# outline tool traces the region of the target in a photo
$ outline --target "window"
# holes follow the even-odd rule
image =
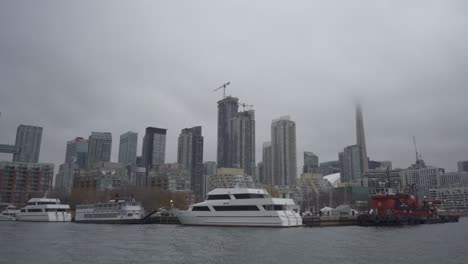
[[[227,195],[209,195],[206,200],[229,200],[231,199],[229,195],[225,194]]]
[[[196,206],[192,208],[192,211],[210,211],[209,207],[205,206]]]
[[[245,194],[234,194],[234,197],[237,199],[259,199],[264,198],[266,197],[262,194],[247,193]]]
[[[285,210],[285,207],[282,205],[263,205],[264,209],[268,211],[280,211]]]
[[[257,206],[251,205],[249,206],[214,206],[212,207],[216,210],[214,211],[259,211],[259,209]]]
[[[47,207],[46,212],[56,212],[56,209],[52,209],[48,208]]]
[[[43,212],[43,210],[41,209],[28,209],[28,212]]]

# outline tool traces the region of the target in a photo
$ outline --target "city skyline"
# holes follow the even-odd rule
[[[256,107],[256,161],[260,161],[262,142],[268,140],[271,120],[278,116],[289,114],[297,123],[297,157],[305,150],[315,152],[322,161],[336,160],[337,153],[355,141],[353,108],[356,97],[362,102],[366,134],[367,154],[374,160],[392,160],[394,167],[408,167],[414,160],[413,136],[417,136],[418,146],[426,163],[453,171],[457,169],[457,161],[467,159],[466,124],[459,119],[468,109],[464,98],[468,97],[467,81],[463,66],[468,20],[455,4],[438,5],[427,3],[424,10],[388,6],[377,8],[378,3],[367,3],[369,8],[357,8],[351,3],[340,4],[324,3],[321,9],[296,7],[283,4],[263,10],[258,5],[247,10],[232,5],[233,12],[224,12],[220,4],[211,5],[215,14],[181,12],[177,3],[169,3],[159,8],[134,6],[129,13],[125,3],[108,12],[108,23],[102,22],[100,13],[84,4],[65,9],[43,3],[46,8],[39,10],[25,8],[24,3],[8,3],[0,10],[2,22],[0,28],[6,37],[0,47],[0,76],[4,85],[1,98],[0,144],[14,144],[16,127],[21,124],[45,127],[41,147],[40,162],[62,163],[66,141],[76,137],[86,137],[93,131],[109,131],[113,133],[112,160],[117,161],[118,135],[130,130],[139,133],[141,142],[145,127],[152,126],[168,128],[167,162],[176,161],[177,137],[180,129],[197,125],[203,126],[205,141],[205,160],[216,161],[216,102],[222,98],[222,93],[212,91],[226,81],[230,81],[225,94],[241,98]],[[114,26],[124,14],[132,21],[117,30]],[[161,25],[173,24],[177,33],[167,32]],[[203,4],[188,4],[188,9],[208,7]],[[149,10],[166,10],[156,17]],[[246,15],[243,21],[236,20],[239,12]],[[387,14],[400,14],[397,22]],[[1,159],[10,160],[11,155],[1,154]],[[298,159],[297,167],[301,168],[302,159]],[[282,12],[296,14],[285,17]],[[417,23],[415,27],[400,26]],[[96,31],[83,30],[92,26]],[[78,48],[78,40],[85,43]],[[279,25],[272,31],[271,24]],[[359,13],[348,12],[347,7]],[[87,20],[78,19],[86,14]],[[379,28],[390,29],[383,33]]]

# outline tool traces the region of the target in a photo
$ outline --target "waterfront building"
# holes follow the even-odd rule
[[[443,173],[439,175],[438,186],[441,187],[452,187],[463,186],[468,187],[468,172],[463,171],[461,172],[457,172]]]
[[[244,174],[244,170],[239,168],[218,168],[216,175],[208,176],[208,187],[207,192],[217,188],[233,188],[237,186],[251,188],[255,187],[255,185],[252,177]]]
[[[441,201],[441,209],[452,211],[452,210],[459,211],[468,212],[468,186],[461,186],[457,187],[452,187],[432,188],[428,190],[428,200],[436,200]]]
[[[138,137],[138,133],[129,131],[125,133],[120,136],[119,152],[118,159],[118,163],[119,163],[126,166],[128,165],[132,166],[136,166],[137,147]]]
[[[341,162],[341,183],[352,182],[361,182],[362,173],[364,172],[363,167],[361,146],[357,145],[352,145],[345,148],[343,152],[339,154],[339,159]]]
[[[263,174],[263,181],[260,181],[264,184],[269,185],[273,184],[273,176],[272,172],[273,168],[272,151],[272,147],[271,142],[265,142],[263,143],[262,154]]]
[[[368,188],[371,194],[375,189],[382,188],[390,188],[394,189],[398,192],[404,191],[401,181],[400,172],[402,171],[401,169],[391,170],[386,170],[382,169],[370,169],[366,172],[363,173],[362,180],[363,186]]]
[[[191,183],[190,174],[183,164],[172,163],[170,164],[160,164],[157,169],[150,172],[151,186],[157,187],[165,190],[173,192],[178,191],[191,192]]]
[[[260,183],[263,184],[265,180],[264,179],[264,168],[263,161],[262,161],[258,163],[257,168],[257,176],[258,178],[256,179],[256,183]]]
[[[203,198],[203,171],[204,167],[203,160],[203,149],[204,139],[202,135],[202,126],[197,126],[195,127],[182,129],[178,139],[178,152],[177,159],[179,164],[182,164],[189,173],[190,177],[190,182],[191,186],[190,189],[193,193],[197,202]]]
[[[82,190],[92,190],[99,191],[110,190],[121,187],[125,183],[127,182],[127,177],[126,168],[122,164],[113,162],[105,162],[101,161],[94,163],[93,167],[85,171],[74,177],[73,189]]]
[[[361,172],[363,172],[367,171],[369,167],[368,165],[368,161],[366,145],[364,128],[363,119],[362,108],[360,104],[357,104],[356,109],[356,133],[357,141],[356,146],[357,144],[360,148],[361,162]]]
[[[67,142],[65,158],[65,163],[76,163],[77,165],[80,169],[84,169],[86,168],[88,149],[88,143],[89,145],[88,139],[85,139],[81,137],[76,137],[76,138]]]
[[[54,169],[54,165],[46,163],[11,162],[7,161],[0,161],[0,203],[5,203],[19,205],[25,203],[31,197],[41,197],[52,188]]]
[[[238,98],[228,96],[218,102],[218,122],[217,145],[217,163],[218,167],[227,167],[231,168],[235,166],[233,166],[232,153],[232,123],[231,121],[235,116],[238,112]]]
[[[217,173],[217,166],[216,162],[212,161],[207,161],[203,163],[203,167],[204,167],[203,171],[203,175],[209,175],[207,176],[214,175]]]
[[[158,128],[152,127],[147,127],[145,133],[143,141],[142,154],[143,164],[147,171],[147,175],[153,168],[157,168],[158,165],[165,163],[165,155],[166,137],[166,133],[167,129]],[[145,184],[150,184],[147,180]]]
[[[142,167],[127,167],[128,183],[132,185],[139,186],[145,186],[146,172],[146,168]]]
[[[312,152],[305,151],[304,154],[304,158],[303,173],[320,173],[319,164],[319,159],[317,155],[316,155]]]
[[[429,192],[429,189],[433,189],[438,187],[438,182],[442,174],[444,174],[444,170],[442,168],[432,167],[427,166],[421,167],[413,166],[405,170],[400,171],[401,182],[402,188],[410,188],[413,186],[415,187],[419,198],[421,199],[428,196]]]
[[[81,170],[77,162],[65,162],[65,163],[61,164],[55,178],[55,183],[54,188],[61,190],[68,194],[72,191],[74,180],[75,175],[79,175]]]
[[[231,135],[232,139],[231,143],[232,151],[231,158],[232,156],[232,163],[233,167],[240,168],[244,169],[245,174],[252,176],[256,175],[255,174],[255,115],[254,110],[250,110],[237,113],[231,120]]]
[[[39,160],[43,128],[41,127],[25,125],[20,125],[17,130],[15,145],[16,147],[16,151],[13,155],[13,161],[18,162],[28,162],[37,163]]]
[[[88,143],[87,166],[88,169],[92,169],[95,163],[100,162],[110,162],[112,143],[112,134],[109,132],[92,132],[89,138]]]
[[[332,174],[339,173],[340,171],[340,161],[338,160],[334,160],[336,161],[321,162],[319,166],[320,174],[324,175],[324,176]]]
[[[458,163],[457,161],[458,172],[468,172],[468,161],[459,161]]]
[[[280,118],[273,120],[271,126],[271,137],[272,167],[272,185],[293,186],[296,184],[297,172],[296,145],[296,125],[294,121],[291,121],[289,116],[284,116]]]

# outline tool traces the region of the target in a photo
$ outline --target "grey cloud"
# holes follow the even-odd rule
[[[255,107],[257,122],[257,162],[261,159],[262,141],[269,141],[271,120],[288,113],[297,124],[298,158],[306,150],[317,152],[322,161],[337,159],[337,152],[355,142],[354,103],[357,97],[363,104],[368,153],[374,159],[391,159],[397,166],[406,167],[414,158],[411,136],[416,135],[423,156],[429,164],[454,170],[457,160],[468,159],[467,124],[463,115],[468,112],[467,63],[468,7],[465,1],[427,1],[416,3],[401,2],[355,1],[351,3],[262,1],[233,1],[229,3],[216,1],[167,3],[160,1],[81,1],[73,4],[60,1],[1,1],[0,6],[0,142],[12,142],[18,124],[35,124],[45,127],[40,161],[62,163],[66,141],[77,136],[87,137],[92,131],[109,131],[113,133],[113,159],[117,156],[119,135],[129,130],[139,132],[140,143],[146,126],[168,127],[167,161],[176,160],[176,139],[181,128],[202,125],[205,138],[205,160],[216,160],[216,102],[222,95],[211,91],[225,81],[232,81],[228,93]]]

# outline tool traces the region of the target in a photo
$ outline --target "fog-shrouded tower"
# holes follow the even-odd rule
[[[357,145],[360,147],[361,151],[362,168],[362,172],[364,172],[368,171],[368,162],[366,146],[363,119],[362,108],[359,102],[356,106],[356,129]]]
[[[297,171],[296,144],[296,125],[294,121],[291,121],[288,115],[272,121],[271,128],[272,161],[272,185],[292,186],[296,185]]]
[[[189,171],[190,177],[191,189],[194,193],[197,201],[201,200],[203,195],[203,171],[204,167],[203,162],[203,149],[204,139],[202,135],[202,126],[197,126],[195,127],[182,129],[178,139],[178,152],[177,157],[178,163],[184,165],[184,168]]]
[[[231,125],[232,125],[231,119],[238,113],[238,98],[228,96],[218,102],[218,122],[217,145],[217,165],[219,168],[223,167],[228,168],[233,168],[232,151],[232,134],[231,136],[232,129]]]
[[[232,159],[233,167],[238,168],[243,168],[246,175],[254,176],[255,172],[255,114],[254,110],[248,110],[236,114],[231,121],[231,125],[232,129],[231,134],[232,142],[231,140],[232,147],[231,145],[232,153],[231,155]]]
[[[20,162],[28,162],[37,163],[39,160],[40,149],[41,145],[42,135],[43,128],[41,127],[25,125],[20,125],[17,130],[16,139],[15,145],[17,150],[13,157],[13,161]]]

